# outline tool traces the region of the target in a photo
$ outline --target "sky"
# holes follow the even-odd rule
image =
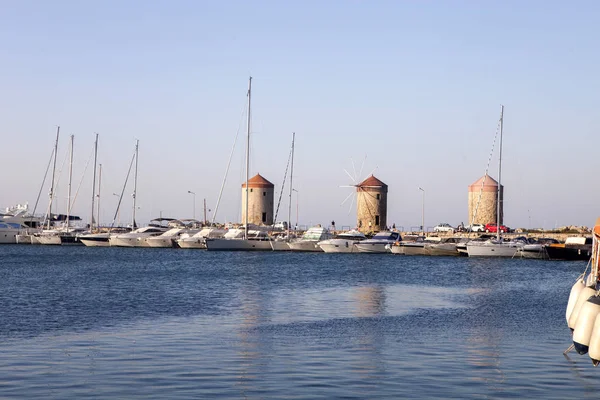
[[[334,219],[337,226],[356,226],[356,211],[350,200],[342,205],[355,182],[372,173],[388,185],[388,221],[406,229],[420,225],[423,205],[426,225],[467,223],[468,187],[486,172],[502,104],[504,109],[501,183],[505,186],[505,222],[509,227],[546,228],[568,225],[593,225],[600,212],[596,201],[600,196],[594,172],[598,166],[600,89],[600,53],[598,49],[600,3],[593,1],[303,1],[299,2],[261,1],[26,1],[2,1],[0,16],[0,108],[2,155],[0,159],[0,207],[28,202],[32,210],[41,191],[36,213],[43,213],[48,205],[49,179],[42,185],[59,125],[56,212],[67,212],[69,136],[74,134],[72,194],[78,193],[71,211],[89,221],[91,210],[92,165],[90,158],[96,132],[99,136],[98,162],[102,164],[101,223],[112,221],[136,143],[139,139],[137,222],[143,224],[157,217],[191,218],[195,208],[196,218],[202,219],[204,198],[212,220],[230,156],[232,160],[215,220],[222,222],[239,222],[246,141],[246,95],[249,75],[253,77],[250,152],[250,176],[259,173],[275,184],[277,204],[291,147],[292,132],[296,132],[291,220],[302,225],[327,224]],[[133,186],[130,177],[118,219],[131,220]],[[288,219],[289,177],[285,182],[278,220]],[[488,166],[490,175],[498,180],[498,140]]]

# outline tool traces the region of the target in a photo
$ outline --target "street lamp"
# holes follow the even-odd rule
[[[419,187],[419,190],[422,191],[422,226],[423,236],[425,236],[425,228],[424,219],[425,211],[424,213],[425,203],[425,191],[423,188]]]
[[[299,191],[295,189],[291,189],[295,192],[296,192],[296,226],[295,224],[297,230],[298,224],[298,195]]]
[[[196,199],[196,193],[188,190],[188,194],[192,194],[193,196],[193,218],[195,221],[195,215]]]
[[[117,215],[117,226],[120,226],[120,204],[118,204]],[[116,193],[113,193],[113,195],[118,197],[120,200],[120,195]]]

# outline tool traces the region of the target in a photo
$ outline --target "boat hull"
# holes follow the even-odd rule
[[[319,247],[326,253],[357,253],[358,251],[355,245],[355,242],[347,240],[338,240],[338,241],[327,243],[319,243]]]
[[[590,245],[575,246],[555,246],[551,245],[546,248],[548,255],[549,260],[579,260],[586,261],[590,259],[591,255],[592,249]]]
[[[152,237],[146,239],[146,243],[148,247],[161,248],[170,248],[177,247],[175,238],[170,237]]]
[[[206,240],[207,250],[212,251],[272,251],[271,241],[267,240],[257,240],[235,239],[212,239],[210,238]]]
[[[110,246],[108,241],[109,233],[95,233],[93,234],[83,235],[79,236],[79,241],[84,245],[88,247],[106,247]]]
[[[355,244],[355,246],[360,253],[387,253],[388,251],[385,245],[389,243],[366,243],[362,242],[364,243],[359,243]]]
[[[180,248],[191,249],[207,249],[206,245],[205,240],[204,238],[189,237],[189,238],[180,239],[176,242]]]
[[[483,245],[477,244],[467,244],[467,250],[469,257],[514,257],[517,252],[519,248],[513,245],[499,244],[487,244]]]
[[[404,254],[408,256],[417,255],[428,255],[428,252],[424,245],[424,244],[415,245],[407,244],[401,245],[402,247],[404,247]]]
[[[277,251],[291,251],[291,249],[289,245],[289,242],[285,241],[276,240],[272,241],[271,240],[272,250]]]
[[[397,245],[393,245],[389,246],[389,250],[392,254],[399,255],[405,255],[405,248],[403,245],[399,244]]]
[[[323,249],[317,245],[317,241],[307,240],[297,240],[299,241],[289,242],[288,245],[291,251],[314,252],[323,252]]]
[[[461,256],[455,244],[447,245],[442,244],[438,245],[427,246],[428,254],[432,256]]]

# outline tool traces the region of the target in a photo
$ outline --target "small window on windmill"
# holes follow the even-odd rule
[[[262,222],[265,223],[266,221],[266,214],[264,211],[262,214]]]
[[[380,200],[380,194],[377,194],[376,197],[377,200]]]
[[[380,217],[381,216],[377,215],[375,217],[375,225],[378,226],[380,225]]]
[[[263,192],[263,197],[267,196],[266,195],[266,192]]]
[[[250,188],[250,192],[253,192],[253,190],[254,189]]]

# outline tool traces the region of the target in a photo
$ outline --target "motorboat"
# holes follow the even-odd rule
[[[23,232],[27,230],[27,226],[14,222],[0,222],[0,244],[17,244],[17,236]]]
[[[349,231],[340,233],[333,238],[321,241],[316,244],[326,253],[355,253],[359,251],[354,245],[368,238],[361,232],[357,230],[351,230]]]
[[[168,223],[168,227],[172,228],[157,236],[152,236],[145,239],[149,247],[157,247],[161,248],[178,247],[177,241],[182,234],[194,235],[201,230],[196,227],[201,224],[200,221],[194,220],[173,220]]]
[[[553,244],[549,244],[546,248],[547,253],[550,260],[584,260],[586,261],[590,259],[592,252],[592,244],[593,240],[592,237],[566,237],[565,243]]]
[[[449,238],[443,238],[437,243],[427,243],[425,246],[429,255],[434,256],[459,256],[462,254],[458,251],[457,246],[462,243],[466,243],[469,239],[458,237],[451,237]]]
[[[147,238],[160,235],[169,229],[165,227],[155,226],[146,226],[127,233],[113,234],[109,235],[109,242],[110,246],[119,247],[150,247],[146,240]]]
[[[106,247],[110,246],[109,239],[111,234],[108,232],[100,232],[98,233],[88,233],[80,234],[78,238],[81,243],[88,247]]]
[[[530,239],[527,244],[523,244],[518,250],[515,256],[520,258],[537,259],[547,259],[549,258],[547,250],[547,246],[553,244],[561,244],[558,240],[551,238],[541,238],[537,239]]]
[[[393,254],[398,255],[405,255],[405,248],[403,243],[408,242],[413,242],[419,240],[423,240],[425,236],[421,236],[413,234],[408,234],[403,237],[401,241],[394,242],[396,243],[386,245],[386,249]]]
[[[499,239],[489,239],[485,241],[469,241],[467,244],[468,257],[514,257],[521,246],[528,243],[526,237],[519,237],[511,240]]]
[[[40,227],[42,223],[42,218],[34,216],[28,212],[28,204],[18,204],[15,206],[6,208],[4,212],[0,213],[0,222],[3,226],[0,230],[0,243],[32,244],[31,236],[35,233],[40,231]]]
[[[410,256],[413,255],[429,255],[427,244],[437,244],[442,240],[438,237],[421,237],[414,241],[405,241],[400,243],[400,246],[404,247],[404,255]]]
[[[323,252],[323,249],[316,244],[322,241],[327,240],[332,238],[333,236],[328,229],[318,225],[310,228],[303,234],[301,238],[291,241],[288,244],[292,251],[302,251],[319,252]]]
[[[401,236],[399,232],[391,231],[382,231],[373,236],[371,239],[367,239],[355,244],[355,246],[359,252],[364,253],[384,253],[388,252],[385,245],[391,245],[402,240]]]
[[[206,249],[206,238],[221,238],[228,232],[227,230],[213,227],[205,227],[198,232],[194,234],[186,233],[182,234],[177,240],[177,245],[181,248],[189,248]]]
[[[235,228],[230,230],[221,238],[206,238],[206,248],[210,251],[272,251],[271,240],[267,232],[260,230],[248,230],[246,235],[245,230]]]

